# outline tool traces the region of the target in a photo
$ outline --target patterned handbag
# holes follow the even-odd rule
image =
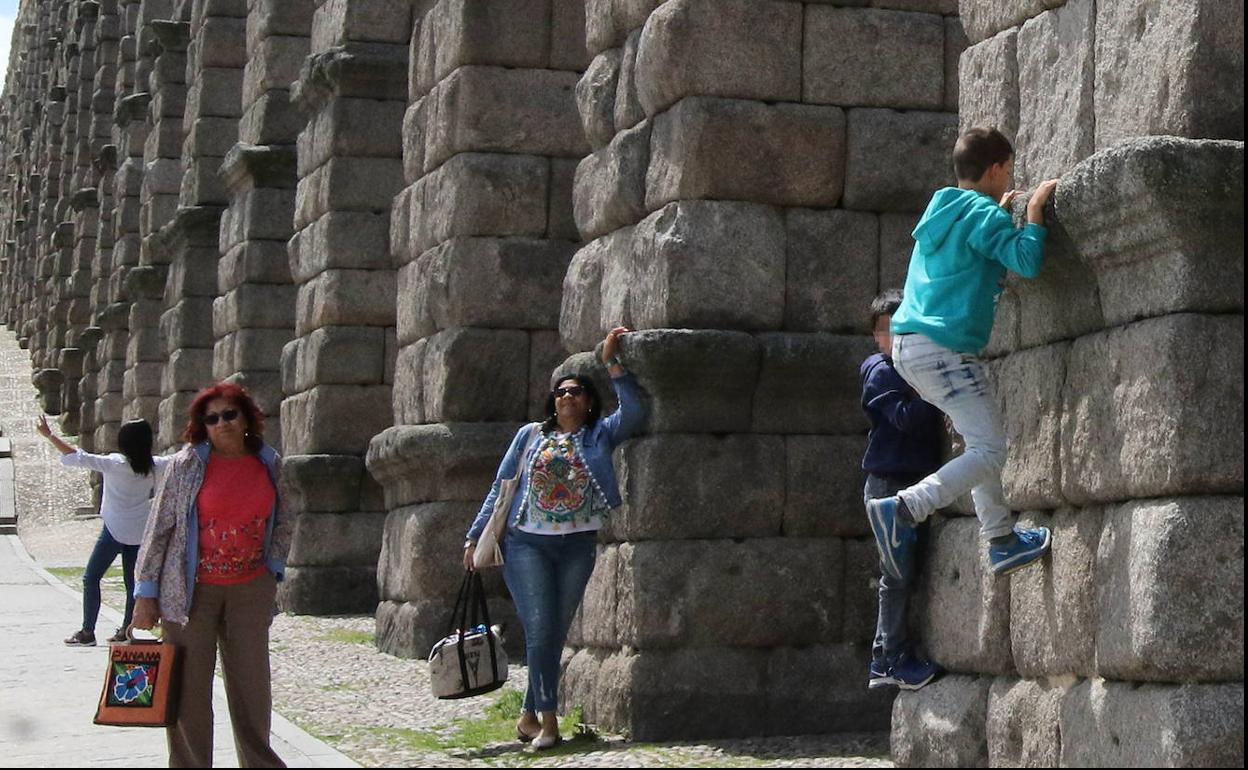
[[[440,699],[460,699],[485,693],[500,688],[508,679],[508,662],[498,630],[490,624],[483,583],[479,572],[466,572],[458,594],[450,625],[451,633],[434,645],[429,656],[429,669],[433,696]]]
[[[134,639],[133,629],[127,629],[128,642],[110,644],[108,666],[104,686],[94,719],[96,725],[169,727],[176,722],[179,655],[174,644],[155,639]]]

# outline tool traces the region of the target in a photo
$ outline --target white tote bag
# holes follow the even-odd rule
[[[501,687],[508,679],[507,657],[497,630],[490,624],[483,584],[479,572],[466,572],[453,612],[450,633],[434,645],[428,658],[433,696],[440,699],[460,699],[489,692]]]
[[[495,500],[490,518],[478,541],[473,559],[473,565],[476,570],[502,566],[504,560],[501,549],[501,542],[506,532],[507,518],[529,454],[537,439],[541,434],[539,422],[530,425],[530,436],[520,457],[516,472],[513,477],[501,481],[498,495]]]

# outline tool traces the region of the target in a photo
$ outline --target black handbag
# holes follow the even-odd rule
[[[428,659],[433,696],[440,699],[459,699],[487,693],[503,686],[508,677],[508,664],[501,638],[490,622],[484,588],[480,574],[474,571],[465,573],[448,626],[450,630],[448,635],[434,645]]]

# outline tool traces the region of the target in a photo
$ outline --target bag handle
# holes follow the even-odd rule
[[[465,628],[468,593],[470,586],[470,577],[471,573],[466,571],[458,591],[450,616],[447,621],[448,635]]]
[[[495,635],[492,630],[489,615],[488,606],[483,583],[480,573],[473,571],[471,575],[471,583],[469,603],[473,604],[472,621],[481,620],[486,628],[486,637],[490,652],[491,672],[491,680],[497,679],[498,661]],[[468,681],[465,658],[463,651],[466,634],[461,634],[459,639],[461,672],[463,673],[465,685]],[[468,628],[475,627],[475,622]]]

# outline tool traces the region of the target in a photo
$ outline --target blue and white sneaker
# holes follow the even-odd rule
[[[1011,543],[1003,546],[989,545],[989,557],[993,573],[997,575],[1007,575],[1042,558],[1050,548],[1051,538],[1050,530],[1044,526],[1037,528],[1014,528],[1015,537]]]
[[[881,566],[885,573],[897,580],[903,580],[910,571],[910,563],[917,536],[913,526],[907,524],[898,513],[900,500],[896,496],[869,500],[866,507],[869,519],[881,558]]]
[[[917,690],[929,683],[943,671],[940,667],[930,661],[916,657],[908,653],[903,653],[889,670],[888,675],[901,690]]]
[[[873,659],[870,664],[868,686],[869,689],[875,689],[888,686],[895,686],[899,683],[891,676],[890,671],[891,666],[883,659]]]

